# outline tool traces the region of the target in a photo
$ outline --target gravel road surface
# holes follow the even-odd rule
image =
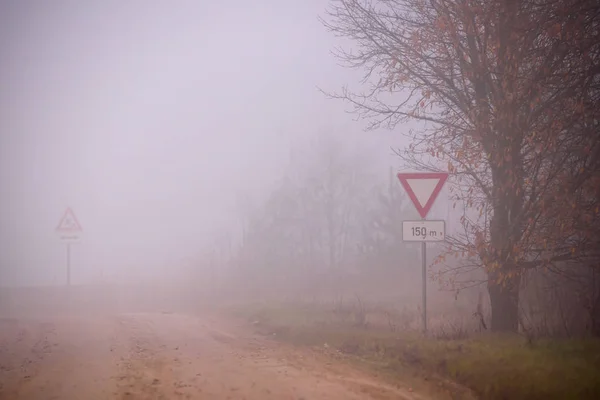
[[[289,347],[245,331],[216,318],[169,313],[140,313],[109,316],[73,316],[0,319],[0,400],[27,400],[162,399],[299,400],[338,399],[342,400],[430,399],[409,389],[390,386],[352,368],[345,363],[332,360],[309,350]]]

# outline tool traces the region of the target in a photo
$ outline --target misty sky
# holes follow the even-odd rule
[[[72,206],[85,231],[81,243],[73,247],[73,281],[87,281],[122,274],[152,274],[198,252],[219,231],[233,228],[237,220],[236,197],[239,193],[266,194],[288,159],[291,144],[328,127],[352,140],[370,140],[372,150],[392,165],[390,133],[382,136],[361,132],[361,124],[344,111],[348,105],[325,98],[315,87],[335,90],[347,83],[357,82],[358,73],[340,68],[329,52],[338,40],[325,31],[317,19],[328,2],[324,0],[273,0],[220,2],[196,0],[158,1],[76,1],[11,0],[0,3],[0,186],[2,197],[0,212],[0,284],[48,284],[64,282],[65,249],[53,232],[66,206]]]

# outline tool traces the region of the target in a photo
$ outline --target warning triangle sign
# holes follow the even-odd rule
[[[398,179],[408,194],[411,200],[422,218],[425,218],[430,210],[446,181],[448,177],[448,173],[398,173]]]
[[[82,230],[81,226],[78,221],[74,213],[69,206],[66,210],[57,227],[56,226],[56,231],[60,233],[70,233],[81,232]]]

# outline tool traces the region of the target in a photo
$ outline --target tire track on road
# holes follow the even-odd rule
[[[124,400],[139,399],[154,399],[158,400],[178,398],[192,399],[192,393],[186,392],[186,386],[177,380],[173,372],[181,363],[179,359],[172,356],[164,344],[156,333],[153,321],[141,315],[130,315],[119,317],[120,334],[128,339],[118,365],[119,373],[115,378],[117,382],[117,397]]]

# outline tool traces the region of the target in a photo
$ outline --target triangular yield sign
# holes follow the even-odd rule
[[[69,233],[77,232],[81,232],[82,230],[81,226],[78,221],[74,213],[70,207],[68,207],[65,212],[58,225],[56,229],[57,232],[71,232]]]
[[[398,179],[408,194],[411,200],[422,218],[426,217],[436,199],[445,183],[448,177],[448,173],[398,173]]]

